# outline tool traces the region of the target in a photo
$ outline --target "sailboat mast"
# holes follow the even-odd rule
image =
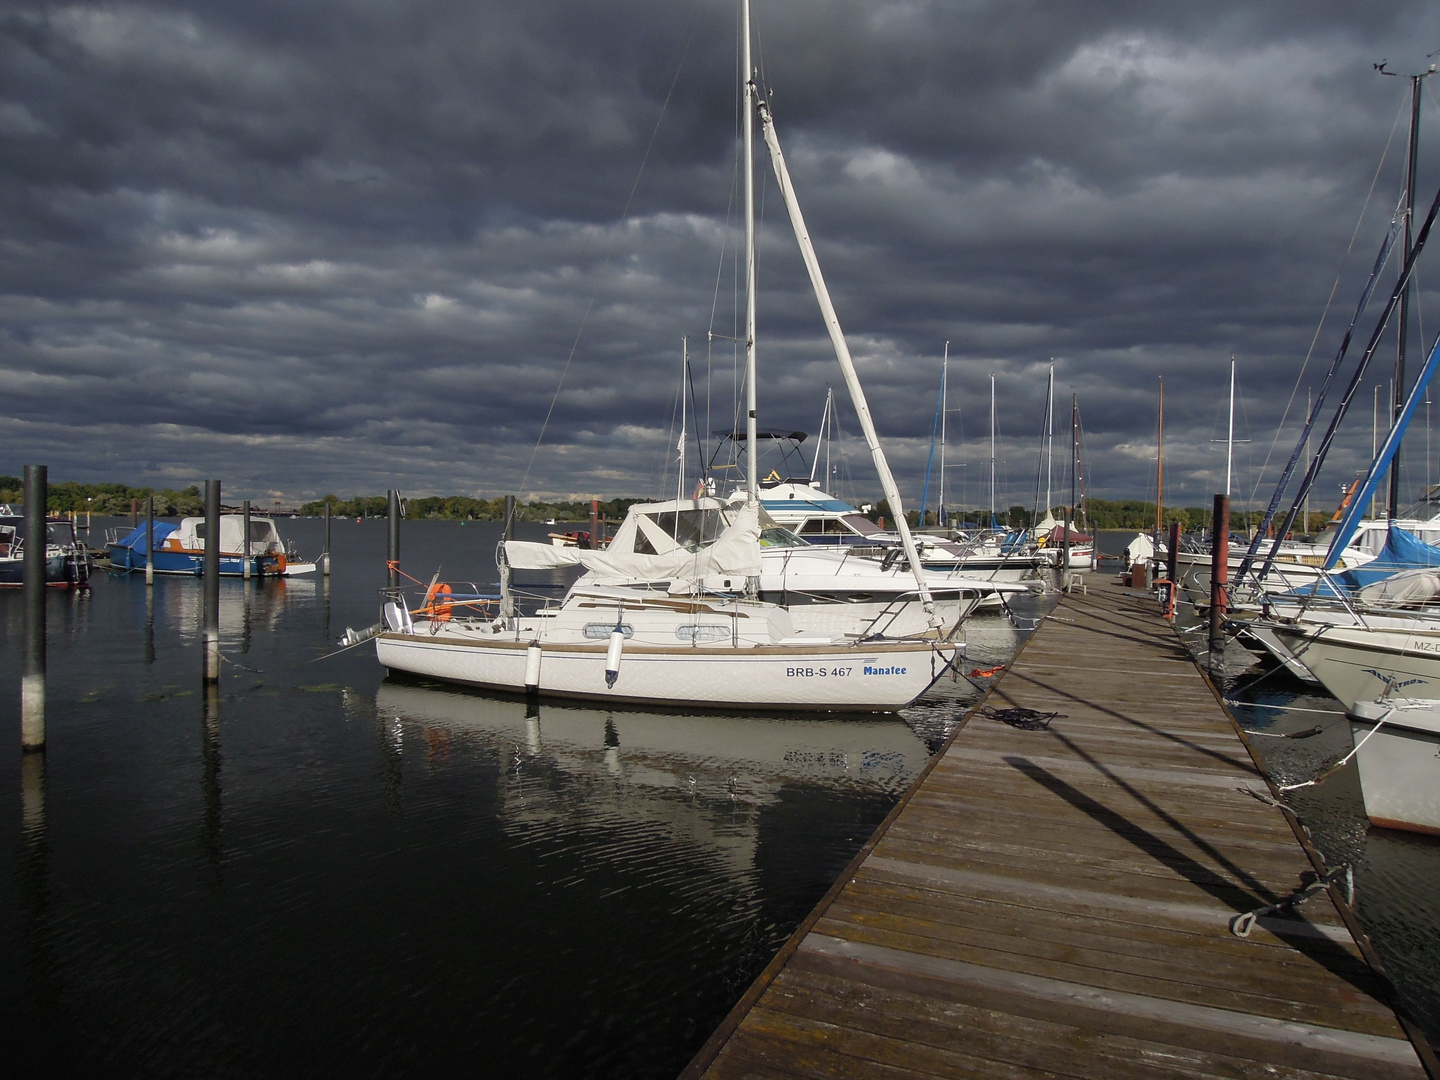
[[[948,388],[948,339],[944,346],[944,354],[942,366],[941,413],[940,436],[939,507],[937,515],[937,523],[942,527],[946,526],[945,497],[945,449],[946,445],[945,428]]]
[[[1070,503],[1072,520],[1078,516],[1077,491],[1079,480],[1078,410],[1078,397],[1072,393],[1072,451],[1071,474],[1072,478]]]
[[[679,462],[677,480],[677,502],[684,499],[686,451],[686,403],[685,399],[686,377],[688,370],[688,336],[682,335],[682,364],[680,390],[681,424],[680,437],[678,442]],[[678,532],[678,514],[675,526]]]
[[[1157,437],[1157,506],[1155,533],[1157,540],[1163,529],[1163,419],[1164,409],[1163,376],[1159,378],[1159,397]]]
[[[1230,364],[1229,399],[1225,494],[1227,499],[1231,496],[1233,461],[1235,388],[1236,360],[1232,353]]]
[[[754,138],[754,110],[757,97],[753,77],[751,54],[750,0],[742,0],[742,23],[741,27],[743,180],[745,224],[745,269],[746,315],[745,336],[746,378],[747,495],[750,502],[759,503],[759,486],[757,431],[756,293],[754,174],[753,146]]]
[[[1421,82],[1426,75],[1411,75],[1411,111],[1406,168],[1404,230],[1403,234],[1404,254],[1407,258],[1412,248],[1412,233],[1421,94]],[[1399,417],[1405,393],[1405,371],[1411,298],[1413,283],[1407,282],[1399,300],[1396,362],[1392,400],[1392,425]],[[1399,517],[1401,456],[1398,446],[1390,468],[1388,502],[1389,518],[1394,519]]]
[[[910,530],[898,488],[879,440],[861,383],[827,288],[795,194],[767,103],[757,95],[756,103],[772,165],[823,319],[830,337],[888,504],[894,516],[902,547],[917,585],[923,607],[933,628],[938,629],[942,626],[913,535]]]
[[[991,529],[996,526],[996,437],[995,372],[990,372],[990,447],[989,470],[989,506]]]
[[[1302,528],[1302,533],[1310,535],[1310,497],[1308,489],[1304,497],[1304,524]],[[1304,455],[1306,470],[1308,474],[1311,460],[1309,441],[1309,432],[1307,431],[1304,438]],[[1312,391],[1307,387],[1307,418],[1310,414],[1312,406]]]
[[[1053,497],[1052,491],[1053,457],[1054,411],[1054,364],[1052,359],[1049,370],[1047,406],[1046,417],[1046,447],[1047,453],[1046,476],[1046,499],[1044,509],[1045,515],[1049,516]]]

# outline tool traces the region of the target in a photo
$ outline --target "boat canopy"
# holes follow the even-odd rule
[[[1338,573],[1329,574],[1328,578],[1296,591],[1298,595],[1334,597],[1343,594],[1369,601],[1400,605],[1417,603],[1440,596],[1440,549],[1425,542],[1392,523],[1388,529],[1384,546],[1373,560]]]
[[[142,523],[118,541],[119,546],[130,549],[138,553],[149,554],[146,538],[147,527]],[[154,541],[159,544],[171,533],[176,531],[178,526],[173,523],[156,521],[153,526]]]
[[[514,569],[539,570],[580,565],[602,577],[667,579],[682,578],[696,579],[712,575],[757,576],[761,573],[760,548],[761,523],[759,507],[751,502],[730,511],[720,500],[704,499],[632,506],[609,546],[604,551],[509,540],[503,546],[507,563]]]

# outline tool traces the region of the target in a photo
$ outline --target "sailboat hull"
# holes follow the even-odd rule
[[[614,686],[606,686],[607,645],[542,644],[537,691],[541,696],[683,707],[887,712],[908,705],[932,685],[954,659],[956,647],[940,643],[894,643],[834,646],[786,645],[729,648],[626,646]],[[464,685],[514,692],[525,692],[528,640],[500,640],[500,634],[446,632],[385,633],[377,637],[377,657],[386,668]]]

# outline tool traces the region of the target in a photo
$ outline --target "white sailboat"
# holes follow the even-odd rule
[[[600,583],[572,589],[561,604],[532,616],[511,615],[498,619],[456,617],[453,607],[430,605],[417,616],[393,600],[385,606],[386,629],[377,636],[377,656],[387,668],[478,686],[576,698],[727,708],[767,708],[883,711],[904,706],[924,692],[954,661],[957,647],[943,640],[883,641],[802,631],[785,608],[758,599],[762,574],[756,408],[753,123],[758,114],[774,169],[821,311],[896,525],[927,628],[939,634],[945,630],[945,615],[937,609],[849,352],[801,215],[767,104],[752,75],[748,0],[742,0],[743,131],[746,250],[746,351],[747,479],[745,502],[715,541],[695,550],[576,552],[587,569],[604,571],[605,578],[647,578],[668,582],[663,591]],[[704,587],[713,578],[734,591],[716,596]],[[677,580],[692,583],[688,590],[673,587]]]

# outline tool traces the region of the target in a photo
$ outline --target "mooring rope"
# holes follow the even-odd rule
[[[1354,890],[1353,869],[1347,864],[1337,868],[1299,888],[1284,900],[1235,916],[1230,922],[1230,930],[1237,938],[1247,938],[1258,920],[1267,915],[1279,913],[1288,913],[1296,906],[1312,896],[1343,880],[1345,884],[1347,905],[1354,907]]]

